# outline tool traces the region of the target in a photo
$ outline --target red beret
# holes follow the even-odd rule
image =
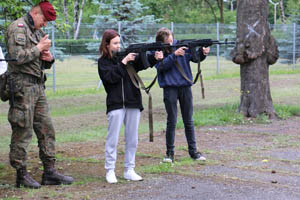
[[[46,1],[41,1],[39,5],[47,21],[54,21],[56,18],[56,12],[54,8],[53,7],[50,2]]]

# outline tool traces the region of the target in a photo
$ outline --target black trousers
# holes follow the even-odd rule
[[[166,140],[167,153],[174,153],[175,132],[177,120],[177,100],[179,100],[180,107],[183,121],[185,130],[185,135],[187,140],[189,153],[190,155],[195,153],[197,150],[195,136],[193,118],[192,119],[193,113],[193,99],[191,87],[187,86],[188,87],[167,87],[163,89],[164,101],[165,106],[167,114]]]

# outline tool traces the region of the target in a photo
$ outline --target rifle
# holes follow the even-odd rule
[[[13,61],[14,62],[18,60],[15,59],[0,59],[0,62],[4,61],[2,62],[6,61],[4,62],[9,62]]]
[[[138,43],[129,45],[124,51],[117,52],[116,54],[117,58],[122,58],[129,54],[130,53],[138,53],[141,57],[144,67],[150,67],[150,64],[147,59],[148,52],[155,51],[164,51],[173,47],[177,48],[182,47],[187,47],[191,50],[193,58],[193,60],[197,60],[198,56],[197,55],[196,48],[199,47],[208,47],[215,44],[221,45],[223,44],[227,45],[228,44],[235,44],[235,42],[228,42],[227,39],[223,42],[217,41],[219,40],[203,39],[198,40],[196,39],[187,39],[185,40],[179,40],[175,45],[171,45],[166,43],[159,42],[149,43]]]

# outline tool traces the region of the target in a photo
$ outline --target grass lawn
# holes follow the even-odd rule
[[[98,138],[103,139],[106,133],[106,105],[105,107],[106,95],[103,86],[99,87],[99,78],[97,70],[97,63],[82,57],[71,57],[62,61],[57,61],[55,66],[56,74],[56,93],[53,92],[53,70],[47,70],[49,76],[46,86],[46,90],[52,117],[57,134],[57,143],[88,141]],[[198,83],[193,87],[194,103],[195,106],[194,115],[195,126],[235,124],[242,124],[247,122],[241,115],[235,112],[239,103],[239,91],[240,85],[239,70],[239,66],[221,57],[220,64],[220,71],[218,75],[216,72],[216,57],[209,56],[201,65],[204,82],[206,98],[202,100],[200,84]],[[276,111],[283,118],[299,114],[299,109],[298,100],[300,97],[300,83],[298,79],[300,68],[299,63],[296,67],[296,70],[292,70],[290,66],[282,64],[278,61],[275,65],[270,67],[270,79],[272,95]],[[165,122],[166,118],[162,96],[162,91],[157,82],[151,90],[153,99],[154,121],[154,131],[162,131],[165,127]],[[8,145],[10,138],[10,128],[7,121],[7,113],[8,107],[7,103],[0,102],[0,124],[4,127],[0,132],[1,139],[0,144],[0,150],[8,151]],[[142,134],[148,132],[147,108],[148,102],[148,96],[143,92],[143,99],[145,110],[142,115],[139,131]],[[154,67],[139,73],[146,86],[150,83],[157,73]],[[179,112],[178,128],[183,128],[183,124]],[[192,64],[193,73],[196,74],[197,67],[196,64]],[[267,122],[267,119],[262,117],[258,120]],[[32,144],[36,144],[35,138]]]
[[[102,85],[98,89],[99,81],[97,70],[97,64],[82,57],[72,57],[60,62],[56,61],[56,94],[52,88],[53,73],[50,69],[46,92],[51,114],[56,133],[57,167],[62,173],[72,175],[75,179],[75,183],[69,186],[45,186],[38,190],[22,189],[15,189],[15,171],[9,164],[8,156],[11,133],[10,126],[7,120],[8,103],[0,102],[0,198],[7,199],[104,199],[123,192],[122,196],[143,188],[150,189],[149,183],[154,181],[156,186],[160,183],[159,179],[165,175],[179,175],[184,178],[193,177],[200,181],[211,178],[216,180],[214,187],[221,182],[225,182],[220,191],[226,186],[234,183],[238,185],[253,183],[264,190],[270,184],[270,180],[262,178],[277,175],[284,179],[278,181],[276,189],[293,188],[294,178],[299,177],[299,160],[294,149],[299,149],[300,136],[297,134],[299,118],[284,121],[278,120],[272,122],[265,116],[260,116],[255,119],[247,119],[237,112],[240,95],[240,86],[239,67],[228,60],[220,59],[220,73],[216,75],[216,57],[210,56],[202,63],[201,67],[203,74],[206,99],[201,99],[201,88],[199,83],[193,86],[194,118],[197,144],[208,159],[206,162],[196,162],[189,158],[180,112],[179,112],[176,136],[176,160],[175,164],[165,163],[160,163],[165,152],[165,139],[164,132],[166,124],[166,115],[163,102],[162,91],[156,82],[151,91],[153,102],[155,143],[148,142],[148,96],[142,91],[144,108],[139,128],[139,147],[136,156],[136,169],[146,180],[133,185],[120,177],[123,172],[124,142],[122,129],[118,149],[118,158],[116,170],[119,182],[115,185],[108,185],[105,180],[104,157],[104,146],[107,129],[106,110],[106,94]],[[278,63],[270,67],[270,84],[274,106],[278,115],[284,119],[300,114],[299,100],[300,96],[300,65],[294,70],[289,66]],[[42,172],[42,164],[38,157],[37,139],[35,135],[28,149],[28,168],[36,180],[40,181]],[[157,73],[153,68],[139,73],[147,86]],[[273,155],[287,153],[292,152],[290,159],[284,154],[284,160]],[[169,184],[165,182],[158,188],[164,188]],[[195,75],[197,68],[195,63],[192,67]],[[287,175],[291,181],[284,182]],[[257,182],[253,182],[253,177],[258,178]]]

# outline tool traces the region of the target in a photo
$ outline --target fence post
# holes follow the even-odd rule
[[[293,64],[292,69],[295,69],[296,65],[296,23],[293,23]]]
[[[55,30],[55,22],[53,22],[52,25],[52,52],[54,60],[56,56],[55,53],[55,34],[54,36]],[[55,66],[55,62],[54,62],[52,67],[53,73],[53,92],[56,93],[56,73]]]
[[[173,33],[174,35],[174,22],[171,22],[171,30]]]
[[[125,44],[124,44],[122,35],[121,34],[121,23],[119,20],[118,25],[118,34],[120,35],[120,39],[121,45],[124,49],[125,48]]]
[[[118,25],[118,34],[121,35],[121,22],[119,20]]]
[[[219,44],[217,44],[217,72],[215,73],[219,74],[220,71],[219,66]],[[219,24],[217,21],[217,28],[216,26],[217,32],[217,40],[219,40]]]

